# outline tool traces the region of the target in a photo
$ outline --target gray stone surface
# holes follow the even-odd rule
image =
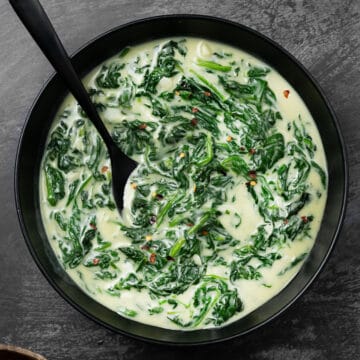
[[[69,52],[73,51],[89,39],[108,29],[131,20],[159,14],[180,13],[210,14],[240,22],[262,32],[285,47],[307,67],[323,87],[338,116],[348,148],[350,169],[350,187],[348,211],[344,227],[335,250],[321,275],[301,299],[275,321],[248,336],[214,346],[184,349],[150,345],[110,332],[80,314],[64,301],[50,286],[37,268],[26,247],[18,225],[13,196],[13,172],[16,147],[25,116],[34,98],[52,70],[5,1],[1,0],[0,5],[0,254],[0,343],[10,343],[29,348],[51,359],[152,359],[203,358],[207,357],[257,359],[358,359],[360,351],[360,243],[359,239],[360,151],[359,91],[360,85],[359,61],[360,57],[360,0],[308,1],[283,0],[243,1],[193,0],[189,1],[143,0],[42,0]]]

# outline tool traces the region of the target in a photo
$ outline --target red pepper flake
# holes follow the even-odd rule
[[[245,147],[243,146],[241,146],[240,149],[240,151],[245,151]]]
[[[169,256],[168,256],[165,258],[169,261],[175,261],[175,259],[173,257]]]
[[[284,224],[288,224],[289,222],[289,220],[288,219],[284,219],[283,222]]]
[[[103,166],[101,169],[101,173],[104,173],[108,171],[109,167],[107,166]]]
[[[199,121],[195,118],[194,117],[191,121],[191,123],[193,126],[197,126],[198,122]]]
[[[145,244],[146,245],[142,245],[141,248],[142,250],[146,250],[146,251],[150,250],[150,246]]]
[[[304,222],[302,223],[306,223],[304,224],[308,223],[308,219],[307,216],[301,216],[301,220]]]
[[[159,200],[163,200],[164,196],[160,194],[157,193],[156,195],[156,199]]]
[[[204,236],[206,236],[210,233],[206,230],[202,230],[201,234]]]
[[[187,226],[190,227],[194,226],[194,224],[192,223],[187,223]]]
[[[152,225],[156,223],[157,217],[155,215],[151,215],[149,221],[150,224]]]
[[[257,152],[256,151],[254,148],[251,148],[249,151],[250,154],[253,155]]]
[[[256,179],[257,175],[255,170],[250,170],[249,173],[249,177],[252,179]]]
[[[97,228],[95,224],[91,223],[89,224],[90,228],[92,228],[93,230],[97,230]]]
[[[200,111],[199,110],[197,107],[193,107],[192,109],[192,113],[196,113]]]
[[[148,125],[144,123],[139,125],[139,129],[142,130],[146,129],[147,126]]]
[[[287,99],[289,97],[290,91],[288,90],[284,90],[283,93],[284,97]]]
[[[212,94],[208,91],[205,91],[204,94],[205,96],[210,97],[211,95]]]
[[[100,261],[100,259],[98,258],[94,258],[92,261],[93,265],[98,265]]]
[[[153,253],[150,255],[149,262],[152,264],[154,264],[156,260],[156,255],[157,254]]]

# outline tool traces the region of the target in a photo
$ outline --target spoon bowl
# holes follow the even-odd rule
[[[110,157],[111,165],[112,187],[113,195],[117,208],[120,213],[123,208],[124,189],[129,176],[134,169],[136,168],[137,164],[135,161],[133,161],[128,157],[114,144],[108,149]]]

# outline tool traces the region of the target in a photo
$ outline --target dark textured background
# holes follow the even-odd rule
[[[43,0],[44,6],[70,53],[96,35],[117,25],[136,19],[154,15],[174,13],[194,13],[215,15],[243,23],[267,35],[287,49],[309,69],[324,89],[336,112],[348,147],[350,170],[350,190],[347,217],[336,248],[321,275],[299,301],[272,323],[245,337],[222,344],[199,348],[177,349],[146,344],[108,331],[80,314],[64,301],[50,286],[37,268],[26,247],[18,225],[13,196],[13,170],[17,144],[26,113],[41,87],[52,71],[50,66],[17,19],[6,1],[0,0],[0,229],[0,343],[14,344],[32,349],[51,359],[174,359],[210,357],[256,359],[318,359],[360,359],[360,241],[359,237],[360,151],[359,89],[360,85],[360,1],[339,0],[329,1],[285,1],[281,0],[257,1],[194,0],[190,1],[140,0]]]

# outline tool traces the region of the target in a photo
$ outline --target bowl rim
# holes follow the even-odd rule
[[[339,122],[335,113],[329,101],[322,88],[314,77],[299,60],[279,44],[267,36],[260,32],[238,22],[215,16],[195,14],[178,13],[180,14],[159,15],[137,19],[111,28],[103,32],[87,41],[70,54],[70,58],[72,59],[93,43],[110,34],[119,31],[124,28],[144,23],[165,19],[184,20],[188,19],[197,20],[206,20],[233,26],[258,37],[267,42],[278,50],[291,60],[302,72],[308,79],[318,92],[330,114],[337,135],[341,150],[342,163],[342,167],[341,171],[344,177],[343,195],[341,199],[341,207],[332,239],[319,265],[302,288],[297,293],[293,298],[277,311],[264,320],[244,331],[220,338],[201,341],[187,342],[176,342],[156,339],[134,334],[130,332],[120,329],[109,324],[89,313],[86,309],[79,305],[69,297],[61,287],[57,285],[42,264],[35,251],[26,229],[23,213],[20,204],[19,177],[20,158],[25,131],[29,122],[34,109],[42,95],[57,74],[54,70],[49,77],[41,87],[27,113],[19,138],[16,152],[14,172],[14,187],[16,210],[22,233],[29,251],[33,259],[43,275],[60,296],[81,313],[92,320],[113,331],[142,341],[163,345],[182,346],[187,346],[213,344],[230,340],[248,334],[270,322],[288,309],[291,305],[297,301],[310,286],[318,276],[323,269],[337,241],[342,228],[346,213],[349,188],[349,169],[347,151]],[[183,332],[180,330],[166,329],[170,331]],[[198,331],[202,329],[196,329],[189,332]]]

